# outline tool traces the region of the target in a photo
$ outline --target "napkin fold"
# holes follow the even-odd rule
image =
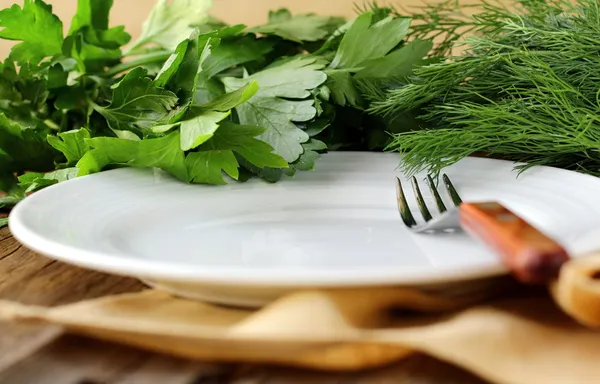
[[[470,289],[467,281],[460,290],[445,292],[426,292],[411,288],[384,287],[363,289],[312,290],[292,293],[260,309],[239,309],[179,298],[157,290],[110,296],[52,308],[29,306],[0,300],[0,318],[18,321],[36,321],[62,325],[72,332],[184,357],[214,361],[268,363],[328,370],[358,370],[386,365],[415,353],[424,353],[456,365],[494,383],[509,384],[600,383],[600,332],[593,328],[600,325],[600,255],[572,260],[562,268],[560,278],[546,290],[519,286],[509,278],[498,279],[484,288],[479,284]]]

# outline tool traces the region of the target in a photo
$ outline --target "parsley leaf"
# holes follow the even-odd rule
[[[87,152],[77,164],[80,176],[101,171],[108,165],[121,165],[135,167],[153,167],[163,169],[183,181],[188,181],[184,153],[180,148],[180,135],[178,130],[163,137],[136,141],[118,138],[98,137],[86,140],[89,146],[94,149]]]
[[[354,79],[375,78],[405,78],[411,74],[415,66],[424,63],[426,54],[433,48],[433,43],[428,40],[415,39],[408,44],[394,51],[382,58],[370,60],[364,62],[365,67],[355,75]]]
[[[273,43],[263,40],[259,40],[249,35],[239,38],[235,38],[222,41],[217,47],[213,49],[211,53],[207,58],[203,65],[203,70],[202,74],[205,78],[209,79],[223,71],[241,64],[260,59],[273,48]]]
[[[239,179],[239,163],[235,153],[241,156],[240,160],[249,162],[255,166],[261,168],[266,167],[287,168],[288,164],[284,159],[272,152],[273,148],[264,142],[254,138],[264,132],[264,128],[253,126],[245,126],[229,123],[222,123],[212,139],[198,148],[198,152],[191,153],[185,158],[191,180],[196,183],[225,184],[222,173],[223,171],[235,180]]]
[[[191,102],[197,87],[198,81],[198,77],[203,68],[203,63],[210,54],[214,46],[219,44],[219,39],[213,40],[209,34],[202,35],[196,31],[190,37],[185,52],[177,68],[174,72],[174,75],[168,83],[167,87],[177,93],[183,105],[186,106]],[[176,64],[179,59],[175,59],[174,64]]]
[[[311,138],[308,142],[304,143],[303,146],[305,150],[311,150],[315,151],[328,149],[327,148],[327,144],[317,139]]]
[[[274,147],[276,153],[289,162],[295,161],[304,151],[301,144],[309,139],[308,135],[293,123],[312,120],[316,115],[316,109],[310,91],[325,82],[326,76],[320,64],[315,64],[316,59],[310,58],[298,57],[278,65],[273,66],[244,78],[224,77],[223,81],[227,91],[239,89],[250,81],[256,81],[259,86],[258,92],[250,99],[236,108],[240,123],[246,125],[254,125],[268,129],[259,138]]]
[[[79,170],[76,168],[67,168],[45,173],[37,173],[33,172],[24,174],[19,177],[19,185],[24,189],[24,193],[31,193],[54,184],[72,179],[77,177]]]
[[[193,30],[193,26],[202,24],[209,20],[207,12],[212,6],[212,0],[172,0],[168,3],[167,0],[158,0],[158,1],[143,26],[141,35],[137,41],[133,43],[131,50],[138,48],[150,43],[154,43],[164,48],[173,49],[183,40],[188,37]]]
[[[18,185],[13,183],[11,187],[3,189],[8,192],[5,196],[0,196],[0,210],[13,207],[15,205],[20,201],[25,198],[25,193],[24,188]],[[0,224],[0,227],[4,226]]]
[[[175,51],[163,65],[161,69],[155,77],[154,82],[157,87],[165,87],[171,79],[177,72],[180,66],[185,58],[190,40],[186,39],[181,42],[176,48]]]
[[[317,152],[310,150],[306,150],[300,157],[297,162],[293,163],[294,168],[301,171],[309,171],[315,169],[315,161],[318,159],[319,155]]]
[[[254,126],[247,126],[224,122],[220,127],[215,134],[210,143],[213,148],[223,150],[228,149],[237,153],[251,163],[258,167],[288,168],[288,163],[280,156],[273,153],[273,148],[268,144],[256,138],[265,132],[265,128]]]
[[[411,72],[414,65],[423,63],[423,58],[432,47],[432,43],[428,41],[416,40],[398,49],[393,50],[405,38],[411,19],[384,17],[371,26],[373,19],[379,18],[369,12],[361,15],[351,25],[342,40],[334,58],[326,72],[328,78],[326,85],[330,91],[334,103],[343,107],[348,105],[357,109],[364,109],[365,102],[355,83],[355,79],[376,78],[384,79],[405,77]],[[355,76],[353,72],[358,72]]]
[[[0,71],[0,112],[3,112],[12,122],[17,124],[22,128],[47,129],[48,125],[41,118],[47,112],[47,107],[46,103],[49,96],[49,92],[46,79],[39,73],[40,69],[36,66],[31,66],[27,64],[21,65],[18,72],[13,62],[7,59]]]
[[[219,111],[223,112],[228,111],[245,102],[254,96],[259,91],[259,84],[255,81],[251,81],[242,87],[234,91],[225,94],[206,103],[198,104],[194,104],[193,108],[197,109]]]
[[[72,20],[69,35],[72,35],[81,30],[86,42],[100,47],[116,49],[129,42],[131,37],[128,33],[124,31],[124,27],[120,26],[109,29],[109,14],[113,4],[113,0],[104,0],[100,1],[94,0],[78,0],[77,11]]]
[[[46,143],[45,137],[32,128],[23,129],[18,125],[10,121],[4,114],[0,114],[0,173],[21,173],[27,171],[38,171],[43,172],[53,169],[56,152]]]
[[[208,33],[199,36],[200,40],[199,45],[208,40],[210,43],[202,52],[199,62],[200,66],[195,74],[194,88],[188,92],[193,92],[193,101],[196,103],[205,103],[224,93],[223,85],[217,80],[212,78],[222,72],[242,64],[262,60],[265,54],[271,50],[273,45],[271,42],[260,40],[248,35],[240,37],[238,36],[243,30],[245,26],[241,25],[227,27]]]
[[[223,112],[209,111],[187,120],[182,121],[180,126],[181,134],[181,149],[185,151],[192,149],[207,141],[212,137],[219,127],[219,123],[229,115],[229,112]]]
[[[180,147],[180,136],[179,131],[175,131],[164,137],[137,141],[115,138],[99,137],[86,140],[89,146],[93,149],[86,153],[77,164],[80,176],[100,171],[110,164],[137,167],[157,167],[169,172],[182,180],[198,183],[220,184],[224,183],[221,173],[222,169],[233,178],[237,178],[239,174],[235,152],[258,166],[287,167],[287,161],[272,153],[272,147],[256,138],[264,129],[256,127],[241,126],[228,123],[224,123],[209,141],[198,148],[197,152],[191,152],[186,157]]]
[[[388,17],[372,25],[371,24],[373,16],[373,12],[366,12],[358,17],[343,37],[337,52],[333,60],[330,65],[330,68],[356,68],[362,66],[365,61],[379,58],[384,56],[398,45],[404,38],[408,32],[411,20],[407,18],[398,18]]]
[[[16,4],[9,8],[0,11],[0,27],[4,27],[0,32],[0,38],[22,41],[11,49],[11,59],[21,63],[37,64],[44,58],[61,53],[63,40],[63,25],[59,18],[52,13],[52,7],[40,0],[24,0],[23,9]]]
[[[99,1],[95,0],[78,0],[77,12],[72,20],[70,31],[63,46],[63,53],[77,60],[80,72],[84,73],[101,72],[107,67],[118,64],[122,57],[120,47],[130,41],[131,37],[125,30],[123,26],[109,28],[109,13],[114,0]]]
[[[113,0],[105,0],[101,1],[89,0],[78,0],[77,11],[72,20],[69,34],[82,28],[83,27],[90,26],[96,29],[103,30],[108,29],[109,23],[109,12],[113,5]]]
[[[236,158],[232,151],[226,150],[208,150],[205,151],[190,153],[187,157],[185,162],[192,182],[197,183],[202,183],[218,185],[222,185],[227,183],[223,180],[222,170],[234,179],[238,179],[239,175],[238,163]]]
[[[288,40],[300,43],[307,41],[311,42],[323,39],[335,30],[343,22],[340,18],[310,14],[292,16],[290,12],[286,9],[269,12],[269,20],[267,24],[249,29],[249,32],[256,33],[276,35]]]
[[[84,128],[60,133],[56,136],[48,135],[47,138],[48,143],[57,150],[63,153],[67,161],[67,165],[74,165],[79,161],[90,148],[86,141],[86,139],[90,138],[90,134],[88,130]]]
[[[327,75],[327,81],[325,84],[331,92],[331,96],[334,102],[339,105],[342,106],[350,105],[356,108],[362,108],[363,102],[364,102],[361,95],[354,85],[352,75],[349,71],[342,69],[343,70],[330,69],[325,71]]]
[[[159,126],[155,126],[152,130],[156,133],[162,133],[180,125],[181,137],[181,146],[182,150],[187,151],[194,148],[210,139],[218,128],[220,122],[229,116],[231,109],[246,101],[254,95],[258,89],[256,82],[252,82],[237,90],[221,96],[208,103],[195,105],[186,112],[184,120],[175,123]]]
[[[94,109],[106,118],[111,129],[119,131],[135,131],[135,128],[148,129],[167,121],[171,111],[178,99],[174,93],[156,86],[150,78],[146,77],[147,71],[138,67],[127,74],[119,83],[115,85],[110,106],[104,107],[94,104]]]
[[[190,112],[193,115],[199,111],[203,111],[198,115],[186,120],[182,121],[180,126],[181,134],[181,148],[185,151],[194,148],[208,140],[212,137],[219,127],[219,123],[230,115],[230,110],[250,99],[258,90],[258,86],[256,82],[252,82],[239,89],[221,96],[208,103],[202,104],[196,104]]]

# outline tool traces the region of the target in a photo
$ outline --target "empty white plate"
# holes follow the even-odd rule
[[[162,171],[147,169],[121,169],[99,173],[56,185],[35,193],[17,205],[10,215],[10,228],[14,236],[26,246],[40,253],[65,262],[101,271],[140,278],[152,285],[186,296],[234,304],[260,305],[288,291],[304,287],[334,287],[388,285],[433,285],[492,276],[506,272],[495,255],[463,233],[437,235],[413,234],[404,227],[397,210],[393,176],[398,174],[399,154],[337,152],[321,156],[314,172],[304,172],[275,184],[254,180],[222,186],[188,185],[175,180]],[[549,167],[534,168],[517,177],[513,163],[488,159],[468,158],[446,170],[463,199],[471,201],[498,200],[559,241],[575,256],[600,248],[600,179]],[[426,198],[434,210],[433,200]]]

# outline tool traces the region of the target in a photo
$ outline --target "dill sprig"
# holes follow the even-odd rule
[[[434,41],[435,45],[429,55],[435,57],[449,56],[457,44],[464,35],[473,32],[477,27],[476,23],[463,12],[463,10],[472,8],[474,5],[465,5],[461,6],[458,0],[446,0],[441,2],[433,4],[425,3],[425,5],[414,6],[409,8],[403,7],[402,9],[404,14],[409,14],[412,20],[409,39],[430,39]]]
[[[436,44],[429,54],[429,56],[436,57],[446,56],[451,53],[454,46],[464,33],[470,32],[476,28],[475,23],[461,10],[473,7],[473,5],[467,5],[461,6],[458,0],[445,0],[432,4],[425,2],[423,4],[409,7],[400,6],[396,7],[390,5],[382,6],[376,1],[369,2],[365,3],[361,6],[355,6],[356,11],[359,13],[370,11],[376,15],[382,15],[387,16],[390,14],[400,17],[404,16],[411,18],[411,25],[409,33],[407,37],[407,42],[415,39],[428,40],[433,40]]]
[[[600,175],[600,12],[597,0],[580,0],[576,3],[559,0],[530,0],[516,3],[519,13],[486,3],[484,11],[472,18],[475,34],[466,39],[468,49],[463,55],[451,57],[444,61],[417,68],[406,84],[390,90],[367,95],[372,101],[371,112],[393,119],[421,110],[420,119],[425,129],[396,134],[388,149],[403,152],[403,168],[410,173],[426,170],[435,173],[463,158],[477,152],[525,163],[520,169],[542,164]]]

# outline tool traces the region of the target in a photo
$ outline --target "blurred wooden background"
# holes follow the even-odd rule
[[[228,23],[243,23],[249,25],[254,25],[266,21],[268,10],[284,7],[288,8],[294,13],[306,13],[310,12],[322,14],[345,16],[353,16],[355,4],[361,4],[363,0],[214,0],[212,15]],[[120,25],[125,25],[128,32],[135,38],[140,32],[141,26],[156,0],[114,0],[114,5],[111,16],[111,22],[113,26]],[[65,25],[63,30],[68,31],[70,20],[76,9],[77,0],[44,0],[53,5],[55,14],[59,16]],[[6,57],[12,44],[8,41],[0,40],[0,59]],[[16,3],[22,6],[23,0],[0,0],[0,8],[6,8]],[[420,4],[421,0],[395,0],[403,5]],[[387,1],[379,1],[380,5]]]

